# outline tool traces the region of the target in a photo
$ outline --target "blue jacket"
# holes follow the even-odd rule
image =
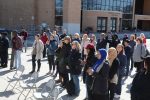
[[[58,44],[56,40],[52,40],[54,41],[50,41],[50,44],[46,44],[47,51],[47,55],[55,55],[55,51],[58,47]]]

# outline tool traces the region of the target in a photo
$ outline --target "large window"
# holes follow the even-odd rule
[[[55,8],[56,6],[55,11],[55,25],[60,26],[62,26],[63,22],[63,0],[55,0]]]
[[[105,17],[98,17],[97,20],[97,32],[106,32],[107,28],[107,18]]]
[[[102,10],[117,11],[121,11],[125,13],[132,13],[133,4],[133,0],[82,0],[82,9],[85,10]]]
[[[132,11],[133,13],[133,0],[82,0],[82,9],[85,10],[99,10],[114,11],[118,11],[123,12],[122,25],[123,23],[122,28],[124,29],[128,29],[132,28],[131,26],[133,14]],[[127,24],[129,25],[126,25]],[[114,27],[113,28],[114,30]]]
[[[114,32],[116,32],[117,24],[117,18],[111,18],[111,22],[110,23],[111,27],[111,31]]]

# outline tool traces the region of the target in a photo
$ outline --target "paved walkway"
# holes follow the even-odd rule
[[[9,83],[7,78],[8,76],[12,76],[14,73],[14,71],[10,71],[9,68],[4,68],[6,69],[0,69],[0,100],[17,100],[18,97],[20,93],[19,91],[15,89],[16,90],[11,91],[11,88],[10,88],[6,91],[4,92],[5,89],[8,84]],[[125,80],[122,83],[123,87],[122,88],[122,94],[120,100],[130,100],[130,95],[129,91],[131,86],[131,83],[135,75],[135,68],[130,74],[130,76],[123,79]],[[39,73],[39,77],[37,85],[37,87],[43,87],[45,82],[46,82],[53,77],[49,76],[46,76],[46,74],[48,71],[49,70],[48,65],[47,59],[43,59],[42,62],[42,64],[41,69]],[[29,71],[30,73],[32,67],[31,62],[31,48],[28,48],[27,53],[22,53],[22,63],[25,67],[25,72],[23,74],[23,79],[26,80],[28,79],[30,75],[29,76]],[[79,97],[69,97],[67,94],[66,90],[63,90],[63,88],[60,94],[59,93],[59,98],[62,98],[64,100],[83,100],[86,96],[86,91],[85,86],[82,81],[81,77],[80,76],[80,81],[81,91]],[[150,51],[150,40],[148,40],[148,44],[147,44],[149,48]],[[20,100],[23,100],[24,98],[25,97],[21,96]],[[31,96],[32,96],[33,93],[32,92],[28,95]],[[56,80],[58,78],[57,76]],[[10,49],[9,52],[10,54]],[[20,87],[19,89],[21,89]],[[10,60],[9,61],[10,63]]]

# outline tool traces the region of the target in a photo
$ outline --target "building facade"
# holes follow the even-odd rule
[[[36,27],[36,28],[40,28],[42,25],[46,25],[46,26],[51,28],[52,29],[56,26],[60,26],[68,30],[68,33],[72,33],[79,32],[83,31],[89,28],[93,30],[93,32],[119,32],[123,30],[130,30],[133,28],[137,28],[141,30],[150,30],[150,0],[12,0],[14,1],[6,0],[0,0],[0,28],[18,29],[19,28],[24,27],[30,31],[31,30]]]

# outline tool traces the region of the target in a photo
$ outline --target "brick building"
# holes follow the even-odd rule
[[[150,31],[150,0],[0,0],[0,28],[6,28],[11,29],[23,27],[27,28],[28,30],[32,29],[32,26],[36,26],[39,27],[45,23],[51,28],[54,28],[54,26],[60,26],[63,28],[67,29],[69,33],[71,33],[83,31],[88,28],[92,28],[94,32],[108,32],[113,31],[118,32],[124,30],[129,30],[133,28],[134,27],[142,30],[146,30]]]

